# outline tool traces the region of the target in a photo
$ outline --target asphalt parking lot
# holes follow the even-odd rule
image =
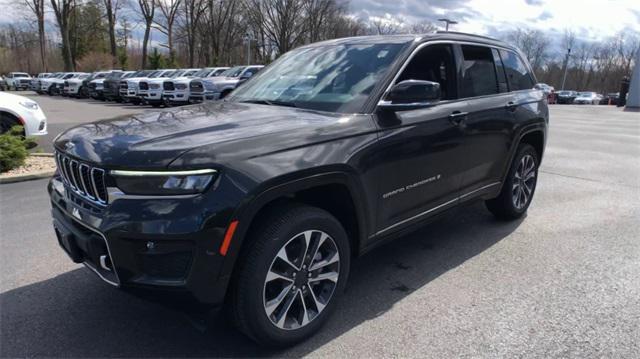
[[[51,225],[44,180],[0,185],[0,355],[4,357],[46,356],[51,357],[224,357],[239,356],[396,357],[637,357],[640,352],[640,155],[640,113],[631,113],[609,106],[566,106],[551,107],[550,135],[534,200],[526,218],[512,223],[497,222],[480,203],[450,212],[420,231],[378,249],[355,262],[347,292],[327,326],[313,339],[284,351],[265,350],[254,345],[217,316],[210,316],[204,323],[174,308],[170,303],[158,303],[114,289],[80,265],[74,265],[58,247]],[[50,132],[76,122],[118,115],[119,111],[140,111],[144,108],[107,104],[96,104],[65,110],[56,104],[75,100],[36,97],[50,118]]]

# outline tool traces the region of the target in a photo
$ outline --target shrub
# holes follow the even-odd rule
[[[23,130],[21,126],[14,126],[10,131],[4,134],[0,135],[0,174],[23,165],[28,154],[27,150],[34,142],[30,139],[22,137]]]

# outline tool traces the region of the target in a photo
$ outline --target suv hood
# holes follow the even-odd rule
[[[293,108],[243,103],[219,102],[182,107],[161,112],[149,112],[134,116],[128,116],[81,125],[68,130],[55,139],[54,145],[57,150],[106,168],[152,169],[166,168],[178,157],[190,151],[189,161],[179,161],[182,167],[200,167],[240,158],[258,157],[267,153],[308,145],[317,141],[326,141],[339,136],[351,136],[362,131],[362,126],[373,126],[373,122],[360,119],[356,121],[342,114],[330,114]]]

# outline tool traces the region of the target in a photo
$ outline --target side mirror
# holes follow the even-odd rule
[[[420,80],[404,80],[393,86],[390,91],[384,99],[384,105],[395,107],[394,105],[405,106],[427,106],[439,101],[441,96],[440,84],[436,82]]]

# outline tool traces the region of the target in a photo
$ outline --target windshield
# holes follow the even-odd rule
[[[270,66],[259,72],[253,80],[236,89],[230,99],[236,101],[263,102],[272,104],[285,103],[289,106],[343,113],[359,112],[373,89],[383,77],[405,44],[388,44],[331,45],[303,48],[290,52]]]
[[[69,74],[65,75],[62,79],[67,79],[71,78],[75,76],[75,74]]]
[[[577,96],[590,97],[594,94],[591,92],[581,92],[577,94],[579,95]]]
[[[245,68],[245,66],[236,66],[238,67],[234,67],[227,70],[222,73],[221,76],[232,77],[238,77],[242,72]]]
[[[179,71],[175,71],[171,73],[167,74],[164,75],[164,77],[176,78],[184,75],[185,73],[184,69]]]
[[[14,76],[14,78],[26,77],[30,76],[28,74],[24,73],[15,73]]]

